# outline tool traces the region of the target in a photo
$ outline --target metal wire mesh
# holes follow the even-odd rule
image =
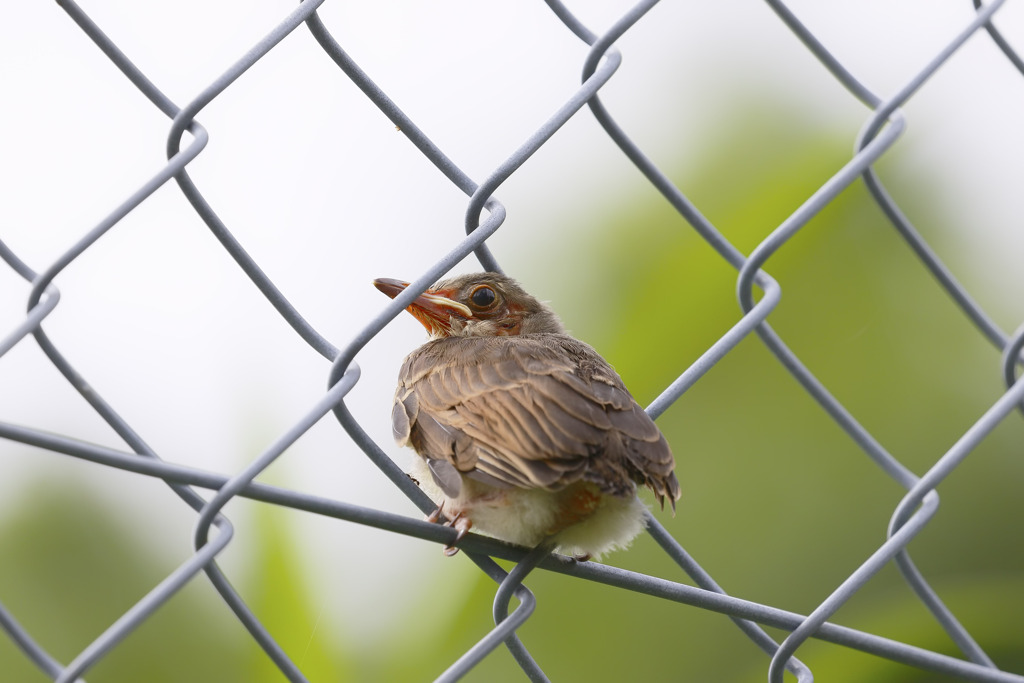
[[[172,124],[166,141],[167,164],[51,263],[36,269],[0,241],[0,258],[31,286],[24,318],[5,321],[0,356],[20,345],[34,344],[124,444],[112,449],[24,425],[0,421],[0,437],[107,467],[163,480],[197,516],[193,554],[69,662],[59,662],[0,604],[0,626],[29,660],[54,681],[74,681],[83,676],[190,582],[206,580],[289,681],[307,680],[230,583],[216,559],[232,539],[233,525],[221,512],[232,499],[242,497],[443,544],[455,541],[455,530],[385,511],[256,482],[256,478],[324,417],[332,413],[367,457],[425,513],[434,506],[367,433],[346,404],[346,397],[359,380],[358,353],[422,291],[471,254],[488,270],[501,269],[487,242],[505,221],[505,210],[494,193],[574,117],[590,114],[650,183],[737,274],[736,285],[742,316],[651,403],[647,411],[657,418],[743,340],[755,334],[820,407],[883,472],[907,491],[891,516],[888,537],[808,614],[798,614],[770,605],[728,596],[653,516],[648,530],[667,556],[691,577],[695,586],[604,565],[571,563],[471,534],[458,543],[468,557],[498,584],[494,607],[495,627],[436,679],[450,682],[466,675],[496,648],[507,647],[530,680],[547,680],[542,663],[535,660],[515,632],[532,615],[538,599],[522,582],[538,568],[727,615],[769,657],[768,680],[781,682],[787,669],[801,681],[812,680],[811,670],[795,657],[806,640],[814,638],[920,668],[973,681],[1024,681],[1024,675],[999,670],[983,648],[942,601],[908,555],[907,546],[932,520],[940,503],[935,488],[953,474],[977,445],[1024,403],[1024,384],[1015,381],[1024,341],[1024,326],[1011,335],[1003,331],[965,290],[887,194],[874,167],[904,132],[905,120],[901,110],[974,34],[986,33],[1016,70],[1024,76],[1024,63],[990,21],[1005,2],[997,0],[982,8],[907,83],[887,98],[874,93],[848,70],[782,2],[769,0],[770,8],[841,86],[870,110],[851,159],[747,255],[733,245],[631,139],[600,100],[600,93],[622,62],[614,43],[642,21],[656,1],[643,0],[598,35],[557,0],[547,0],[553,16],[589,47],[579,86],[553,115],[479,183],[466,174],[344,50],[315,12],[324,0],[306,0],[287,14],[276,28],[183,107],[175,103],[118,48],[75,2],[59,3],[81,30]],[[466,238],[451,242],[449,253],[420,272],[410,287],[339,348],[321,334],[254,260],[213,209],[189,174],[189,165],[201,155],[210,138],[197,117],[249,68],[274,50],[287,35],[307,30],[330,59],[447,179],[470,198],[465,213]],[[54,279],[91,249],[100,238],[172,180],[230,257],[303,341],[332,363],[328,388],[309,411],[248,466],[233,474],[212,473],[162,459],[118,410],[95,391],[44,330],[43,323],[61,301]],[[856,180],[863,179],[875,201],[945,293],[975,325],[980,335],[1000,350],[1006,390],[921,477],[910,471],[820,382],[767,322],[783,291],[764,267],[807,223]],[[955,657],[832,623],[828,620],[884,567],[894,563],[913,592],[960,651]],[[767,633],[764,625],[789,632],[780,644]],[[494,558],[517,562],[507,573]],[[207,499],[197,489],[214,491]],[[511,597],[520,601],[510,613]]]

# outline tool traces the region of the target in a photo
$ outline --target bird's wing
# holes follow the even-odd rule
[[[427,461],[449,463],[431,467],[439,486],[450,495],[457,493],[451,469],[496,485],[557,490],[579,479],[592,481],[606,491],[625,495],[632,492],[634,479],[649,485],[659,498],[678,498],[671,451],[657,427],[633,399],[614,370],[590,347],[566,335],[545,334],[508,337],[450,338],[432,341],[409,356],[403,366],[393,412],[393,425],[398,443],[412,445]]]

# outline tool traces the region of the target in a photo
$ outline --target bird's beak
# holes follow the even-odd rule
[[[405,309],[410,313],[422,324],[432,336],[449,336],[451,332],[452,320],[453,316],[465,319],[472,317],[472,311],[465,305],[450,298],[454,292],[442,289],[432,289],[419,296]],[[374,286],[380,291],[393,299],[407,287],[409,283],[389,278],[378,278],[373,281]]]

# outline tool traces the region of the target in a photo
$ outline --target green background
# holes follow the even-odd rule
[[[683,493],[676,515],[656,515],[730,594],[797,612],[808,613],[878,547],[903,490],[870,461],[753,336],[743,341],[658,420],[676,454]],[[765,267],[782,285],[782,301],[769,320],[790,348],[881,443],[917,475],[925,472],[1002,393],[998,355],[929,276],[857,181],[800,231]],[[496,252],[504,267],[552,302],[574,333],[599,349],[614,364],[640,402],[647,403],[739,319],[734,270],[721,260],[648,185],[640,191],[602,197],[602,210],[553,235],[543,250],[517,243]],[[378,607],[393,616],[393,627],[372,646],[357,645],[327,622],[291,531],[303,513],[240,502],[260,522],[241,562],[258,569],[239,579],[238,590],[312,681],[421,681],[433,679],[488,631],[495,585],[461,556],[430,570],[437,590],[424,589],[417,600]],[[26,492],[18,516],[0,521],[0,599],[54,657],[67,662],[188,556],[168,554],[159,535],[144,538],[69,480],[48,476]],[[555,681],[765,680],[768,659],[722,615],[540,571],[527,580],[540,604],[520,635],[547,674]],[[909,548],[933,587],[1002,668],[1024,672],[1019,615],[1024,611],[1024,546],[1021,529],[1022,421],[1013,414],[940,487],[940,511]],[[743,253],[747,253],[850,158],[849,134],[820,129],[811,121],[761,115],[758,126],[720,127],[740,134],[709,141],[708,152],[672,179]],[[194,581],[88,673],[88,681],[277,681],[283,679],[203,579]],[[954,655],[950,641],[890,565],[836,614],[835,622]],[[901,172],[897,154],[880,168],[901,205],[969,286],[982,278],[957,258],[966,228],[946,223],[932,180]],[[813,640],[797,653],[822,681],[937,681],[939,676]],[[612,564],[677,581],[689,581],[645,535],[628,551],[606,558]],[[466,678],[471,681],[525,681],[508,653],[500,648]],[[31,682],[47,679],[0,637],[0,679]],[[1010,302],[985,301],[995,318],[1009,325]],[[359,630],[359,614],[343,615],[347,630]]]

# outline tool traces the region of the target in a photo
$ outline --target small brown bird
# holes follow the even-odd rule
[[[477,273],[438,283],[406,308],[430,332],[431,340],[407,356],[401,369],[392,412],[393,435],[400,446],[412,446],[418,455],[411,475],[439,506],[432,519],[445,515],[462,536],[469,528],[529,548],[551,538],[558,551],[585,560],[628,545],[645,526],[645,507],[636,496],[636,483],[648,485],[662,506],[667,498],[674,509],[680,493],[671,450],[657,426],[634,400],[613,368],[590,346],[570,336],[552,310],[524,291],[516,281],[497,273]],[[409,285],[396,279],[377,279],[373,284],[392,299]]]

